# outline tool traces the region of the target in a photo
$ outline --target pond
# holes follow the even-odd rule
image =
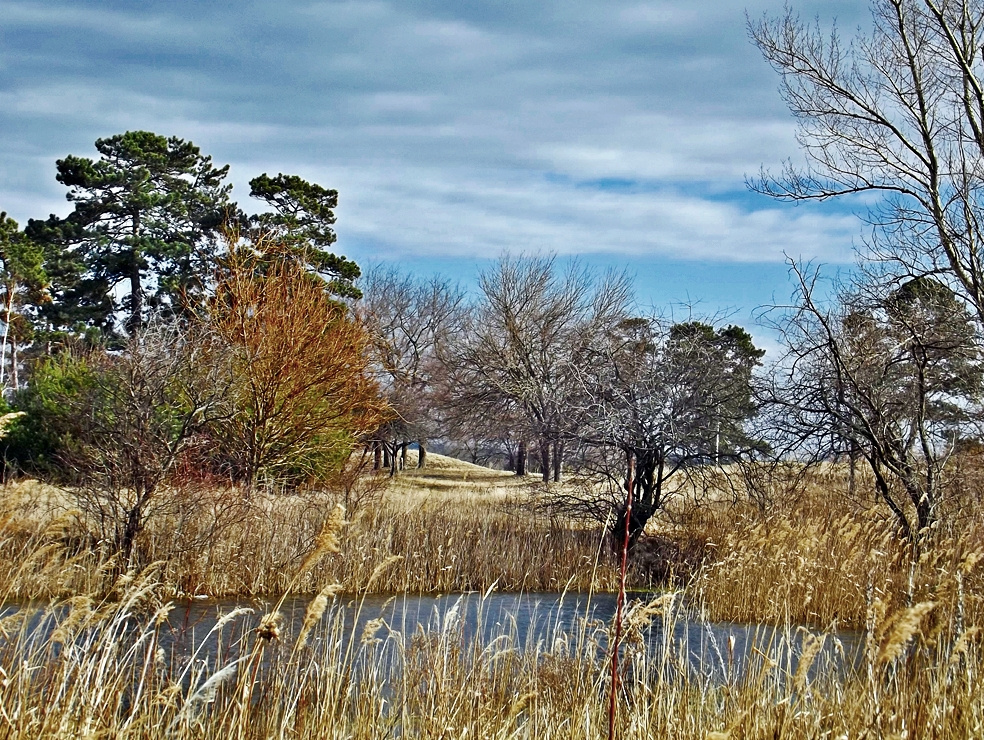
[[[497,644],[541,653],[560,651],[595,651],[601,660],[605,655],[618,598],[613,594],[549,593],[473,593],[442,595],[368,596],[361,600],[338,596],[321,618],[322,625],[334,625],[333,629],[312,630],[311,641],[338,639],[342,650],[351,639],[384,645],[393,639],[408,639],[417,634],[445,635],[461,643],[486,648]],[[683,656],[693,673],[722,683],[739,679],[765,656],[794,673],[805,641],[821,633],[814,628],[703,622],[686,608],[679,594],[636,594],[629,597],[627,622],[643,622],[639,629],[629,631],[628,640],[634,650],[644,652],[651,664],[670,653],[677,659]],[[253,611],[239,623],[240,636],[257,626],[262,616],[275,606],[271,601],[222,601],[179,603],[170,613],[160,643],[176,654],[198,650],[198,657],[222,658],[215,654],[231,641],[222,639],[214,629],[221,616],[246,607]],[[859,665],[864,647],[864,633],[842,630],[828,636],[813,670],[851,671]],[[300,632],[311,598],[291,597],[282,604],[281,642],[288,648]],[[646,605],[658,602],[659,610],[644,616]]]

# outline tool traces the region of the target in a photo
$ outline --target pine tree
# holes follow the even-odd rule
[[[31,303],[38,305],[47,299],[47,277],[42,266],[43,256],[41,247],[29,239],[19,228],[17,223],[4,212],[0,212],[0,286],[3,290],[0,306],[0,318],[3,322],[2,337],[0,341],[0,386],[5,387],[9,378],[14,391],[18,386],[18,363],[17,350],[19,341],[30,334],[30,324],[21,312],[21,307]],[[8,346],[10,356],[8,373]]]
[[[323,280],[329,293],[343,298],[361,298],[361,292],[353,282],[360,277],[360,270],[355,262],[328,251],[337,239],[332,226],[335,222],[334,209],[338,201],[338,192],[304,180],[298,176],[279,174],[274,178],[263,174],[250,180],[251,196],[267,203],[274,211],[250,217],[250,224],[255,244],[275,244],[280,251],[275,258],[293,262]]]
[[[139,328],[149,307],[165,304],[180,309],[201,300],[212,271],[211,262],[216,246],[214,236],[235,207],[229,200],[230,186],[222,184],[229,167],[215,168],[193,143],[174,137],[167,138],[147,131],[133,131],[96,141],[99,159],[70,156],[56,162],[58,181],[70,188],[67,197],[76,207],[65,220],[53,216],[45,222],[31,222],[29,229],[49,242],[49,257],[60,262],[65,282],[63,298],[74,297],[93,310],[82,318],[89,325],[111,325],[110,314],[125,310],[127,328],[132,332]],[[120,283],[128,283],[129,291],[120,303],[111,292]]]

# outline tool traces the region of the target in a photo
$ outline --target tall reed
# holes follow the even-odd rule
[[[283,496],[254,500],[216,531],[207,519],[161,519],[140,544],[148,566],[119,578],[75,517],[9,507],[0,519],[0,738],[377,738],[381,737],[594,738],[605,735],[611,679],[605,650],[612,637],[607,625],[585,618],[571,629],[556,624],[546,637],[525,642],[516,623],[491,638],[467,627],[453,609],[424,628],[382,617],[353,630],[351,614],[341,609],[342,594],[397,593],[503,588],[610,589],[614,572],[597,532],[517,514],[479,500],[365,509],[344,521],[331,500]],[[665,593],[628,611],[618,687],[621,738],[981,737],[984,729],[980,628],[984,620],[984,550],[980,530],[972,520],[936,539],[915,559],[870,507],[839,516],[812,499],[764,514],[751,508],[724,506],[675,523],[684,538],[702,537],[705,556],[685,591]],[[246,603],[198,631],[169,602],[177,592],[282,595],[291,590],[314,595],[296,620],[280,609]],[[717,620],[765,622],[746,647],[721,632],[696,659],[684,636]]]
[[[492,504],[474,495],[406,505],[401,502],[364,507],[348,516],[336,555],[313,564],[306,562],[317,546],[317,537],[335,510],[336,498],[326,494],[293,495],[214,490],[197,492],[195,499],[152,520],[137,542],[136,553],[142,563],[162,562],[161,579],[174,594],[211,596],[279,596],[287,591],[313,594],[334,583],[351,592],[363,591],[378,565],[399,556],[404,564],[373,579],[369,588],[376,593],[483,591],[494,585],[500,590],[611,590],[618,580],[609,548],[600,546],[605,535],[600,528],[585,528],[539,516],[506,501]],[[108,556],[80,516],[56,510],[10,512],[0,523],[0,593],[22,598],[68,596],[96,589],[101,564]],[[58,558],[38,558],[37,553],[58,553]]]
[[[229,612],[179,650],[167,622],[174,616],[153,571],[139,575],[111,601],[70,600],[5,616],[0,624],[0,736],[12,738],[378,738],[383,737],[596,738],[604,735],[607,722],[608,665],[603,656],[609,634],[605,625],[586,620],[568,629],[557,626],[543,639],[525,643],[513,627],[490,639],[466,628],[454,609],[422,628],[379,619],[356,633],[335,599],[313,624],[284,621],[274,633],[263,628],[263,615],[245,608]],[[984,686],[977,626],[934,619],[938,606],[925,602],[893,610],[876,600],[871,604],[867,637],[856,659],[837,634],[791,628],[761,631],[742,655],[726,640],[697,660],[683,638],[688,627],[681,594],[669,594],[629,611],[619,693],[619,735],[635,738],[979,737],[984,729]]]

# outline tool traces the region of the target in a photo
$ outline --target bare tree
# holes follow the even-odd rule
[[[378,433],[376,443],[389,445],[391,472],[395,473],[398,466],[397,454],[405,455],[407,445],[415,441],[419,446],[418,467],[425,467],[428,439],[440,434],[440,421],[437,416],[434,396],[435,376],[442,372],[439,358],[442,347],[459,327],[464,309],[464,293],[459,287],[438,276],[422,279],[390,269],[376,267],[366,273],[360,315],[369,332],[377,379],[395,415]]]
[[[625,320],[611,331],[593,338],[590,361],[583,364],[580,376],[586,405],[583,435],[589,450],[585,463],[611,483],[606,488],[575,492],[557,503],[572,510],[586,511],[605,521],[615,511],[612,531],[616,538],[626,532],[626,485],[633,484],[633,503],[628,529],[631,544],[638,539],[650,518],[664,505],[668,498],[714,471],[751,454],[758,445],[745,431],[746,423],[757,409],[752,399],[752,373],[764,352],[755,348],[750,336],[737,325],[716,329],[702,321],[673,324],[654,318]]]
[[[468,408],[493,408],[505,402],[518,410],[522,425],[516,432],[521,444],[535,443],[539,453],[541,474],[544,482],[561,478],[566,443],[577,437],[576,396],[580,388],[574,371],[591,337],[608,331],[626,315],[631,290],[626,275],[607,274],[601,281],[574,261],[561,274],[553,257],[504,257],[480,276],[479,285],[482,295],[447,363],[452,372],[453,402]]]
[[[770,392],[771,424],[778,453],[793,453],[805,460],[821,460],[847,453],[860,455],[872,470],[878,499],[889,509],[904,539],[918,543],[944,512],[953,448],[981,417],[980,398],[984,373],[972,315],[946,286],[930,278],[917,278],[894,290],[877,289],[843,291],[833,306],[825,307],[815,298],[817,276],[796,271],[800,281],[800,301],[777,321],[786,349],[786,357],[777,365]]]
[[[181,458],[199,441],[201,433],[223,413],[231,379],[231,367],[223,358],[222,348],[213,336],[197,328],[189,329],[155,318],[131,335],[122,354],[97,357],[87,371],[88,379],[78,391],[60,400],[71,409],[75,421],[74,442],[65,454],[67,467],[74,475],[74,491],[80,509],[95,522],[103,538],[129,564],[135,542],[150,516],[174,504],[165,489]]]
[[[866,192],[884,195],[872,212],[874,253],[905,277],[944,272],[963,292],[980,317],[984,319],[984,256],[982,252],[982,191],[984,173],[984,4],[981,0],[872,0],[873,33],[845,45],[835,31],[826,37],[817,25],[802,23],[790,10],[783,17],[750,24],[750,34],[768,62],[782,76],[781,91],[799,126],[798,139],[809,161],[801,170],[789,164],[778,178],[765,173],[751,185],[761,192],[787,200],[815,200]]]
[[[461,382],[463,375],[460,371],[443,374],[436,389],[435,402],[439,405],[445,436],[445,444],[449,454],[467,459],[472,463],[492,467],[501,467],[523,477],[528,473],[528,445],[520,436],[519,430],[523,429],[525,417],[513,401],[452,386],[449,381]],[[469,388],[480,388],[478,384]]]

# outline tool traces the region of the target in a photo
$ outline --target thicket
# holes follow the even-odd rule
[[[31,382],[11,398],[12,417],[3,440],[6,469],[36,476],[67,489],[97,550],[105,554],[118,553],[123,567],[129,567],[137,539],[151,518],[168,519],[180,509],[206,505],[189,492],[207,487],[236,488],[243,497],[258,488],[324,487],[341,475],[358,440],[379,426],[389,413],[371,378],[366,352],[367,334],[346,308],[278,244],[265,241],[255,244],[231,242],[216,271],[217,278],[209,301],[197,312],[149,314],[119,342],[119,350],[73,343],[32,363]]]

